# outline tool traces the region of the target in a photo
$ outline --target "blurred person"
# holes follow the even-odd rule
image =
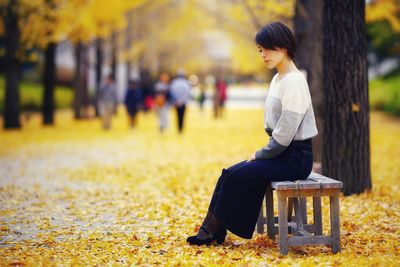
[[[141,75],[141,85],[143,100],[143,111],[146,113],[152,109],[154,105],[153,83],[154,83],[148,71],[144,71]]]
[[[128,88],[125,95],[124,102],[128,114],[129,120],[129,124],[132,129],[135,128],[137,121],[137,114],[142,106],[142,95],[141,90],[139,86],[139,82],[136,80],[129,80],[128,84]]]
[[[226,82],[222,79],[217,79],[215,84],[214,91],[214,101],[213,105],[214,109],[214,117],[217,118],[222,116],[223,111],[225,103],[227,96],[227,86]]]
[[[175,106],[177,112],[178,122],[178,129],[179,133],[183,133],[184,122],[184,118],[186,107],[187,104],[190,99],[190,96],[191,86],[185,75],[185,74],[184,70],[179,70],[177,74],[177,77],[172,81],[170,86],[171,94],[173,98],[173,102]]]
[[[159,123],[159,129],[162,134],[168,126],[169,106],[169,100],[170,96],[169,87],[169,77],[166,73],[162,73],[164,74],[161,74],[157,83],[155,84],[154,89],[154,104],[156,113],[158,117]]]
[[[226,169],[223,169],[216,186],[210,202],[207,214],[196,236],[187,237],[187,242],[193,245],[208,245],[215,241],[221,245],[224,241],[228,230],[240,237],[250,239],[253,234],[267,186],[272,181],[279,181],[297,179],[306,179],[312,171],[313,158],[311,138],[317,135],[317,130],[307,81],[304,76],[297,68],[293,61],[296,50],[296,42],[293,34],[287,26],[277,21],[264,26],[256,35],[255,40],[259,48],[262,58],[268,69],[276,68],[278,72],[272,79],[265,104],[264,123],[264,129],[270,137],[268,144],[252,154],[248,159]]]
[[[199,105],[201,112],[204,108],[204,104],[206,97],[206,92],[205,94],[206,89],[206,85],[204,84],[200,84],[199,87],[199,94],[197,99],[199,104]]]
[[[109,75],[100,87],[99,93],[98,96],[98,103],[100,116],[102,120],[103,129],[107,130],[110,129],[112,116],[113,115],[116,104],[116,90],[114,80],[112,75]]]

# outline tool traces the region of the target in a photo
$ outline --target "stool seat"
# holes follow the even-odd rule
[[[343,185],[340,181],[312,172],[307,179],[303,180],[285,181],[273,182],[266,188],[266,216],[263,215],[263,209],[260,210],[260,215],[257,224],[257,232],[264,233],[264,225],[266,222],[268,236],[275,240],[275,235],[279,233],[279,249],[281,254],[287,255],[289,246],[312,245],[330,245],[334,253],[340,252],[340,232],[339,209],[339,195]],[[321,197],[330,197],[330,213],[331,231],[330,235],[323,235],[322,228]],[[313,224],[308,224],[307,219],[307,206],[306,197],[313,197]],[[273,191],[276,192],[278,200],[278,217],[274,216]],[[288,233],[294,234],[289,238]],[[296,214],[293,216],[293,209]]]

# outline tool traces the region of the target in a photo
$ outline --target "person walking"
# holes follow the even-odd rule
[[[250,155],[248,159],[223,170],[214,190],[206,216],[197,234],[187,238],[187,242],[192,245],[208,245],[213,242],[223,243],[227,234],[227,230],[243,238],[250,239],[253,234],[267,186],[272,181],[277,181],[297,179],[306,179],[311,172],[313,163],[312,144],[311,138],[318,134],[308,85],[304,75],[300,72],[294,63],[296,44],[294,36],[288,27],[279,22],[273,22],[264,26],[257,34],[255,39],[262,57],[268,69],[276,68],[278,72],[272,79],[265,104],[264,121],[264,129],[270,137],[268,144]]]
[[[111,121],[115,106],[116,106],[116,91],[113,77],[114,76],[111,75],[107,76],[107,77],[105,81],[100,88],[98,97],[98,101],[99,111],[102,121],[103,129],[107,130],[111,128]]]
[[[170,96],[169,87],[169,76],[165,73],[164,73],[160,75],[159,80],[155,85],[154,88],[154,95],[155,93],[154,100],[155,110],[157,114],[159,122],[159,127],[160,133],[163,133],[168,126],[169,106],[169,94]]]
[[[222,79],[218,78],[215,83],[214,100],[214,116],[215,118],[222,117],[224,108],[225,102],[227,98],[227,86],[226,82]]]
[[[139,87],[139,85],[138,81],[134,80],[130,80],[128,83],[128,88],[126,91],[124,102],[128,114],[129,120],[129,124],[131,128],[131,129],[135,128],[137,121],[137,114],[140,109],[142,106],[142,102],[143,102],[141,90]]]
[[[184,118],[186,107],[187,104],[190,99],[190,96],[191,86],[189,82],[186,78],[185,76],[185,72],[183,70],[179,70],[177,76],[171,83],[170,87],[171,93],[176,110],[177,114],[178,122],[178,129],[179,133],[183,133],[184,123]]]
[[[200,110],[203,111],[204,107],[204,103],[206,99],[206,85],[204,84],[200,84],[199,87],[199,94],[197,98],[199,105]]]

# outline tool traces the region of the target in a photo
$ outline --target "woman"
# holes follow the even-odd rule
[[[163,133],[168,126],[169,105],[167,99],[168,101],[169,89],[169,76],[165,73],[164,73],[160,75],[159,80],[155,85],[154,87],[155,97],[154,96],[155,109],[158,117],[159,123],[159,127],[160,133]]]
[[[215,240],[219,244],[224,242],[227,233],[226,229],[243,238],[250,239],[253,234],[267,185],[272,181],[306,179],[311,172],[313,160],[311,138],[317,135],[317,130],[308,86],[304,75],[298,70],[293,61],[296,50],[296,43],[293,35],[289,28],[280,22],[274,22],[263,27],[257,34],[255,39],[263,59],[268,69],[276,68],[278,72],[272,79],[265,105],[264,127],[266,132],[270,137],[268,144],[251,155],[247,160],[223,170],[213,194],[206,217],[196,236],[191,236],[186,241],[193,245],[208,245]]]

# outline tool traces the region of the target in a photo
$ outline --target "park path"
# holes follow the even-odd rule
[[[400,199],[398,182],[400,170],[398,138],[400,129],[397,119],[375,113],[371,114],[372,171],[374,191],[341,199],[342,243],[343,252],[339,255],[331,255],[329,247],[312,247],[291,249],[289,256],[283,259],[279,255],[276,242],[256,233],[252,240],[244,240],[230,234],[223,246],[198,248],[188,246],[185,241],[187,235],[192,234],[199,225],[206,210],[213,188],[222,168],[242,160],[266,141],[265,132],[256,130],[262,125],[263,110],[249,109],[229,109],[221,120],[213,120],[211,109],[202,113],[192,106],[189,112],[188,128],[184,135],[178,135],[173,127],[163,136],[158,133],[154,113],[140,116],[139,128],[134,131],[128,131],[126,118],[120,112],[109,132],[102,131],[98,120],[75,122],[70,114],[60,115],[56,128],[42,128],[38,119],[25,126],[23,131],[11,132],[0,132],[1,140],[7,145],[0,148],[0,267],[5,263],[23,263],[28,266],[69,265],[170,265],[197,266],[201,264],[230,266],[234,265],[253,266],[284,264],[314,265],[320,262],[322,266],[338,264],[362,266],[377,263],[392,267],[395,260],[400,260],[398,245],[400,229]],[[323,209],[324,225],[329,225],[328,209]]]

